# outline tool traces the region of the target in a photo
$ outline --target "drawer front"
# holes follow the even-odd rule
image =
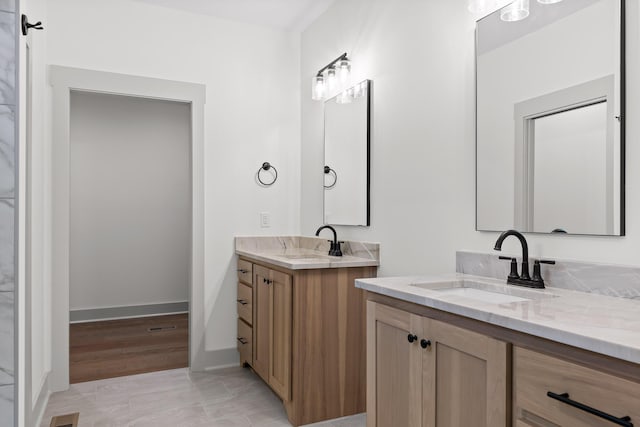
[[[514,409],[515,425],[579,427],[613,427],[615,423],[584,410],[586,406],[617,418],[630,417],[630,421],[636,425],[640,425],[640,384],[533,351],[514,347]],[[582,410],[573,404],[584,405]]]
[[[243,364],[245,363],[250,364],[252,363],[253,347],[253,330],[251,326],[250,326],[241,319],[238,319],[237,324],[237,344],[238,350],[240,354],[240,363]]]
[[[250,325],[252,325],[253,311],[252,296],[253,288],[246,285],[242,283],[238,283],[237,302],[237,310],[238,316]]]
[[[239,259],[237,265],[237,270],[238,280],[252,287],[253,268],[253,264],[245,260]]]

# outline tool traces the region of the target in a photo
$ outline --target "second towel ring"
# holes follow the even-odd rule
[[[324,171],[325,175],[327,175],[331,173],[333,173],[334,179],[332,184],[328,185],[327,186],[325,183],[324,188],[329,189],[334,187],[337,183],[337,178],[338,180],[337,174],[335,170],[328,166],[324,166]]]
[[[278,174],[277,169],[268,162],[264,162],[260,168],[258,170],[257,174],[257,178],[260,183],[261,184],[265,186],[269,186],[275,183],[278,177]],[[271,170],[272,168],[275,173],[275,177],[274,175],[272,182],[266,182],[261,179],[261,175],[260,175],[262,171],[267,171]]]

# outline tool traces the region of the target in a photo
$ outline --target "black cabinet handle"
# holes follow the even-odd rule
[[[244,338],[240,337],[237,338],[237,339],[241,344],[246,345],[248,342],[249,341]]]
[[[634,427],[630,417],[626,416],[619,418],[606,413],[576,401],[570,399],[568,393],[557,394],[550,391],[548,391],[547,396],[551,398],[601,418],[620,426],[629,427]]]
[[[420,342],[421,347],[424,349],[425,349],[431,346],[431,342],[430,340],[422,339]]]
[[[247,305],[248,303],[247,301],[242,299],[239,299],[236,301],[242,305]]]
[[[416,335],[412,334],[408,334],[408,341],[409,343],[413,343],[413,342],[418,340],[418,337]]]
[[[244,269],[238,269],[236,270],[242,274],[244,274],[248,273],[248,270]]]

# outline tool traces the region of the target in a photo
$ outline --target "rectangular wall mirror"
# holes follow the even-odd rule
[[[477,93],[476,128],[476,229],[482,231],[500,231],[512,228],[524,232],[623,236],[625,231],[624,216],[624,98],[625,94],[624,65],[624,0],[565,0],[550,5],[531,0],[528,17],[514,22],[504,21],[500,10],[478,21],[476,32],[476,89]]]
[[[371,80],[366,80],[325,101],[324,108],[325,119],[324,126],[324,224],[364,226],[370,226],[369,188],[370,176],[369,167],[371,113]]]

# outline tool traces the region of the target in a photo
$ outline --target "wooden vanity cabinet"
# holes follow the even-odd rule
[[[623,421],[624,417],[629,417],[629,424],[640,425],[640,383],[635,382],[541,353],[516,346],[514,350],[513,362],[514,420],[516,427],[553,427],[557,426],[576,427],[610,427],[616,425],[626,425],[608,420],[589,412],[585,407],[593,409]],[[582,409],[573,404],[582,405]]]
[[[508,358],[510,346],[505,342],[442,322],[378,303],[369,301],[367,305],[367,426],[372,427],[452,427],[456,426],[497,427],[510,425],[509,412],[509,370]]]
[[[237,326],[237,345],[240,356],[240,364],[252,364],[253,356],[253,285],[252,274],[253,264],[239,259],[237,271],[238,280],[237,285],[237,311],[238,315]]]
[[[640,365],[610,357],[424,306],[373,293],[367,293],[367,427],[413,426],[436,427],[579,427],[640,426]]]
[[[358,267],[300,270],[290,270],[261,261],[239,258],[238,270],[252,271],[252,357],[249,364],[283,401],[290,423],[295,426],[303,425],[365,412],[366,408],[366,303],[363,291],[355,287],[355,279],[376,277],[377,267]]]
[[[284,402],[290,400],[291,383],[290,379],[291,371],[292,293],[292,280],[290,275],[255,264],[253,271],[255,296],[254,313],[255,320],[254,333],[254,345],[253,368],[271,387]]]

